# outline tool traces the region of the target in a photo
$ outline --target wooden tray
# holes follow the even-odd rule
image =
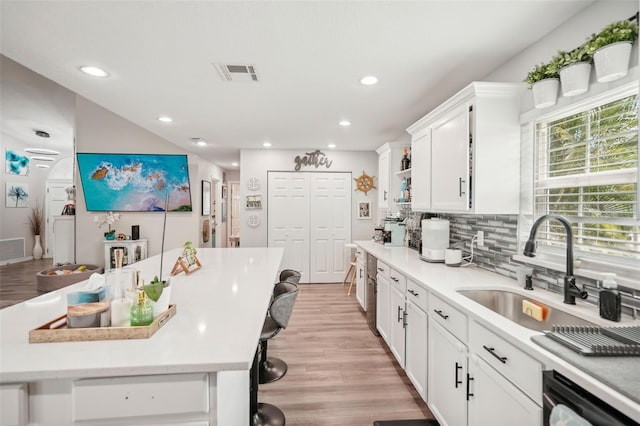
[[[29,343],[42,343],[61,342],[84,341],[109,340],[140,339],[149,338],[172,318],[176,313],[176,305],[172,303],[167,311],[155,318],[152,324],[147,326],[127,327],[106,327],[84,328],[67,328],[66,323],[66,314],[52,320],[29,332]]]

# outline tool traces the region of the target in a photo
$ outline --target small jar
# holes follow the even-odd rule
[[[138,291],[138,298],[137,302],[131,307],[130,316],[130,320],[131,326],[148,326],[153,322],[154,318],[153,311],[153,307],[147,301],[146,295],[143,288]]]

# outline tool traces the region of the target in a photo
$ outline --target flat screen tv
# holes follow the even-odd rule
[[[168,195],[168,211],[192,211],[187,155],[146,154],[82,153],[77,153],[77,160],[87,211],[116,211],[141,212],[164,211]]]

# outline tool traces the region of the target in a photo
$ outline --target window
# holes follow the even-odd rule
[[[637,85],[634,91],[627,90],[625,94],[565,115],[538,120],[535,124],[534,207],[536,217],[550,213],[566,216],[572,224],[577,250],[594,252],[630,258],[640,259],[640,224],[638,212],[638,100]],[[538,230],[537,239],[541,245],[564,246],[565,234],[561,224],[551,220]]]

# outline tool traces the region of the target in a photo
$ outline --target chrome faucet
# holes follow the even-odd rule
[[[573,234],[570,224],[566,218],[559,215],[548,214],[542,216],[535,221],[531,229],[529,238],[526,243],[524,249],[523,254],[528,257],[535,257],[535,253],[537,244],[535,240],[535,235],[540,224],[545,220],[554,219],[558,221],[564,226],[566,233],[566,272],[564,278],[564,303],[575,305],[575,295],[585,300],[588,296],[588,292],[578,289],[573,272]]]

